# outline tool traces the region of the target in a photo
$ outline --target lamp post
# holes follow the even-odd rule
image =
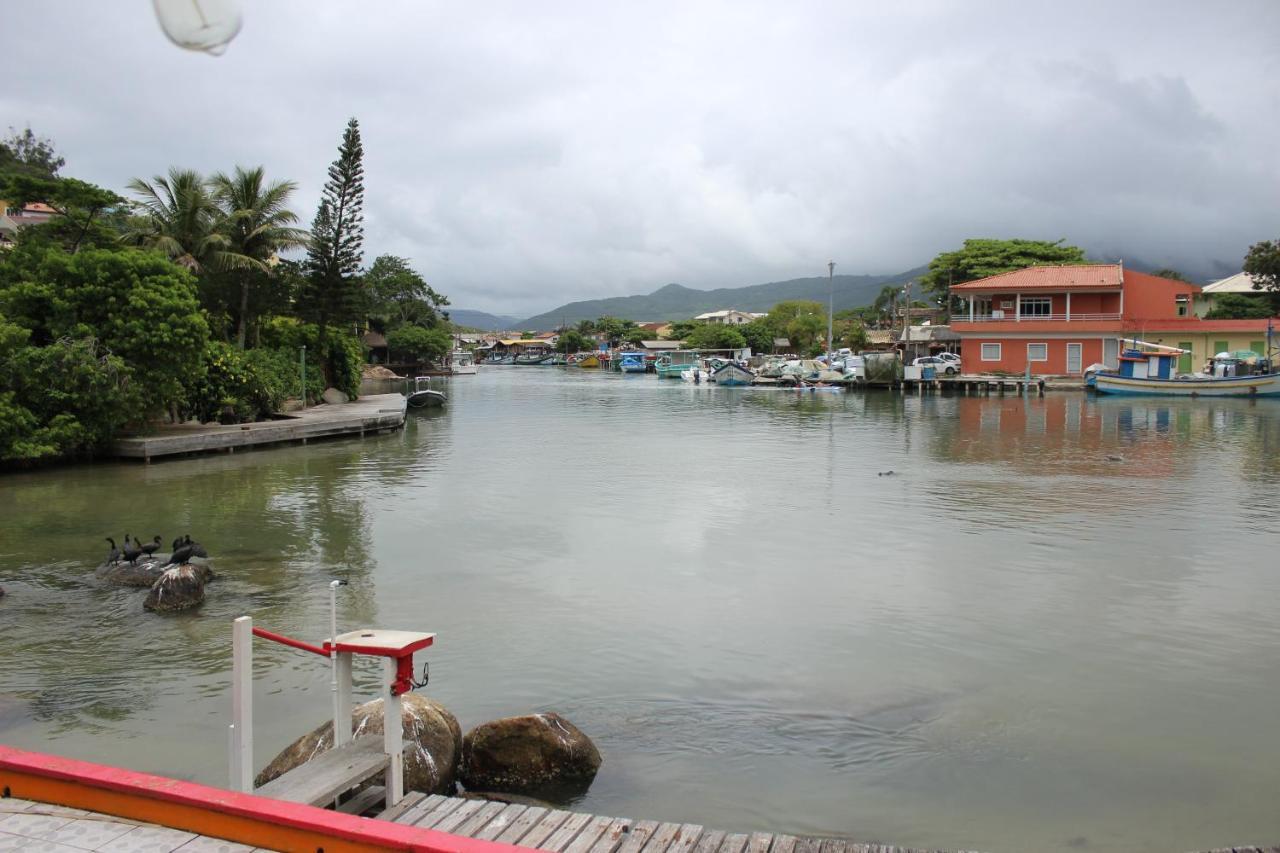
[[[829,285],[829,302],[828,319],[827,342],[827,370],[832,369],[833,359],[833,310],[834,290],[833,281],[834,261],[828,261]]]
[[[301,400],[302,408],[306,409],[306,371],[305,367],[306,361],[306,348],[303,344],[300,349],[300,354],[301,392]]]

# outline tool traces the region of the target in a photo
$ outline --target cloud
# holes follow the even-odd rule
[[[54,136],[73,174],[113,187],[179,165],[210,171],[256,162],[301,184],[296,207],[308,222],[348,115],[360,118],[366,152],[366,254],[405,254],[456,306],[532,314],[568,300],[648,291],[672,280],[694,287],[731,286],[820,273],[829,257],[845,272],[891,272],[910,267],[970,236],[1046,236],[1187,268],[1237,264],[1248,244],[1275,234],[1280,164],[1273,151],[1280,126],[1279,64],[1270,35],[1280,28],[1280,6],[1269,0],[1216,7],[1193,2],[961,3],[852,4],[727,2],[619,4],[497,2],[480,6],[442,3],[322,4],[298,1],[244,4],[245,28],[223,57],[214,59],[177,50],[163,39],[146,4],[39,3],[7,9],[0,45],[17,74],[0,98],[0,121]]]

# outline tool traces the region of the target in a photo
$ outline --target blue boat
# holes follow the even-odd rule
[[[1280,396],[1280,374],[1271,373],[1268,359],[1254,359],[1262,363],[1251,365],[1246,361],[1224,353],[1215,358],[1216,367],[1214,376],[1202,374],[1180,375],[1176,374],[1176,361],[1185,351],[1179,348],[1126,340],[1119,359],[1119,369],[1115,371],[1099,371],[1093,375],[1093,386],[1099,394],[1195,397],[1241,397]]]
[[[718,385],[727,387],[748,386],[754,381],[755,375],[748,369],[733,362],[726,362],[713,371],[712,380]]]
[[[645,353],[641,352],[623,352],[619,354],[619,369],[625,373],[642,373],[646,372]]]

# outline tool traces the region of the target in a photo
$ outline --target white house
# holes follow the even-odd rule
[[[1254,289],[1252,276],[1244,271],[1201,287],[1201,292],[1195,296],[1194,311],[1195,316],[1203,317],[1215,307],[1217,296],[1227,293],[1234,293],[1254,295],[1264,294],[1266,291]]]
[[[716,311],[708,312],[695,316],[694,321],[725,325],[744,325],[756,319],[767,315],[763,314],[739,311],[735,309],[727,309]]]

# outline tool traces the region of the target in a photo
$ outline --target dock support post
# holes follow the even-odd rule
[[[403,798],[404,773],[401,710],[401,698],[392,690],[397,678],[397,660],[386,656],[383,660],[384,737],[384,749],[390,760],[385,776],[386,808],[391,808]]]
[[[337,689],[334,702],[334,717],[335,747],[348,743],[352,738],[352,664],[353,656],[350,652],[337,653],[336,661]]]
[[[233,719],[231,730],[230,780],[232,789],[246,793],[253,793],[252,677],[252,618],[247,616],[242,616],[233,621],[233,672],[232,687]]]

